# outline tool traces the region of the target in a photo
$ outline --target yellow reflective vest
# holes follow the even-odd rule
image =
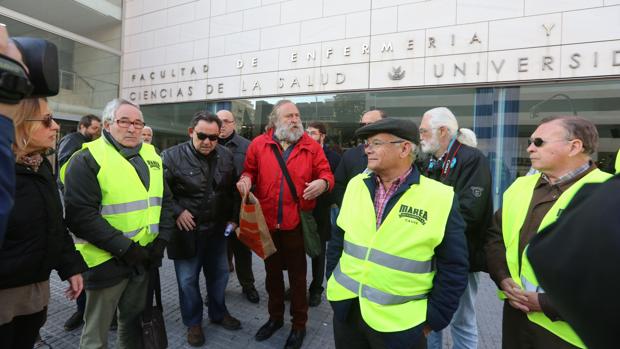
[[[502,225],[502,231],[506,252],[506,258],[511,278],[525,290],[541,293],[545,291],[540,287],[526,253],[527,247],[523,251],[521,258],[521,265],[519,265],[519,238],[521,229],[525,220],[532,199],[535,186],[542,174],[519,177],[503,194]],[[578,191],[585,183],[598,183],[606,181],[611,175],[596,169],[586,175],[571,186],[559,197],[552,207],[544,217],[538,229],[540,231],[556,220]],[[584,344],[568,323],[561,321],[552,321],[542,312],[529,312],[528,316],[529,320],[539,325],[575,346],[585,348]]]
[[[375,330],[382,332],[392,332],[405,330],[416,326],[426,321],[427,303],[427,295],[431,290],[435,273],[433,260],[435,247],[439,245],[443,239],[447,220],[452,207],[454,193],[452,188],[421,175],[419,184],[412,185],[400,198],[377,230],[376,225],[376,216],[373,201],[364,180],[369,175],[361,173],[349,182],[343,200],[337,223],[344,230],[344,246],[342,255],[327,284],[327,298],[331,301],[359,298],[361,315],[366,323]]]
[[[147,192],[135,169],[103,136],[94,141],[84,144],[82,148],[88,148],[94,159],[100,167],[97,177],[102,194],[102,200],[100,208],[100,214],[110,225],[119,230],[128,238],[143,246],[151,242],[157,237],[159,230],[159,223],[163,193],[163,172],[162,161],[152,145],[143,143],[139,154],[149,167],[150,184]],[[112,258],[111,254],[82,239],[75,239],[75,247],[82,255],[89,268],[103,263]],[[60,175],[64,183],[66,167],[62,167]]]
[[[617,153],[615,163],[615,174],[619,174],[620,172],[620,149]]]

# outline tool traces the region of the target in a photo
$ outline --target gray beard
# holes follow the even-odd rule
[[[292,129],[287,126],[281,125],[276,124],[276,128],[274,133],[278,140],[283,141],[290,143],[294,143],[298,141],[302,136],[304,131],[299,127],[295,129]]]
[[[421,142],[420,147],[423,153],[431,155],[435,154],[438,150],[439,150],[440,144],[433,139],[429,142]]]

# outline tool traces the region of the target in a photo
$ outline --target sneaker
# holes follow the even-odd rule
[[[84,321],[83,320],[83,313],[79,312],[76,311],[76,312],[72,314],[70,318],[64,323],[64,330],[67,331],[72,331],[78,328],[83,325]]]
[[[254,287],[251,288],[243,289],[242,292],[251,303],[259,303],[259,295],[257,291]]]
[[[308,305],[311,307],[315,307],[321,304],[322,298],[322,293],[315,292],[311,292],[309,295]]]
[[[198,347],[203,345],[205,341],[205,339],[201,325],[195,325],[188,328],[187,337],[188,344],[195,347]]]
[[[230,330],[237,330],[241,329],[241,324],[239,320],[233,317],[229,314],[225,314],[222,320],[216,321],[210,321],[213,323],[221,326],[225,329]]]

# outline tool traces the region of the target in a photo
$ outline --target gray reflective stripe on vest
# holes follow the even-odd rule
[[[140,200],[132,202],[126,203],[115,204],[107,205],[103,205],[101,209],[101,214],[104,215],[121,214],[146,209],[150,206],[161,206],[162,202],[162,197],[152,197],[147,200]]]
[[[534,284],[530,282],[523,276],[521,276],[521,281],[525,290],[527,291],[541,293],[545,293],[544,289],[542,287],[534,285]]]
[[[152,234],[159,233],[159,225],[157,224],[152,224],[150,225],[149,226],[149,232]]]
[[[434,265],[433,261],[418,261],[405,258],[389,254],[375,249],[371,249],[368,260],[379,265],[396,270],[411,273],[421,274],[422,273],[431,273],[434,269]],[[356,258],[365,260],[368,249],[345,240],[344,243],[344,252]]]
[[[362,285],[361,296],[375,303],[382,305],[393,305],[402,304],[410,301],[419,300],[427,298],[426,294],[411,296],[407,296],[395,295],[387,293],[367,285]],[[333,275],[336,281],[351,292],[358,294],[360,286],[360,283],[343,273],[340,267],[340,262],[333,271]]]
[[[148,208],[148,200],[140,200],[132,202],[116,204],[106,205],[101,206],[101,215],[106,215],[121,214],[130,212],[134,211],[143,210]]]
[[[123,235],[128,238],[131,238],[137,235],[144,227],[128,232],[124,232]]]
[[[89,242],[85,240],[78,237],[74,234],[71,232],[70,234],[73,240],[73,243],[76,244],[86,244]]]
[[[149,206],[161,206],[162,204],[162,198],[160,197],[152,197],[150,198],[149,199]]]

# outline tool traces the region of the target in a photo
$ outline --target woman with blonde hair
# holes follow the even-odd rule
[[[51,165],[44,155],[55,146],[59,127],[53,118],[45,98],[30,98],[22,101],[14,114],[15,138],[13,145],[15,157],[16,186],[14,206],[10,214],[4,243],[0,248],[0,327],[0,342],[3,348],[32,348],[40,329],[45,322],[50,293],[49,279],[52,268],[57,270],[61,279],[68,280],[69,286],[65,292],[67,298],[74,299],[82,292],[83,284],[81,273],[88,268],[74,246],[71,238],[64,224],[61,203]]]

